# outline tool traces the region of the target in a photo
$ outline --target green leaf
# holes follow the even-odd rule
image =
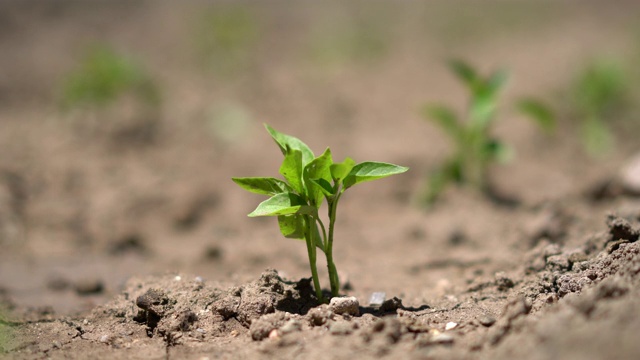
[[[346,177],[356,164],[354,160],[348,157],[341,163],[335,163],[330,166],[330,170],[331,176],[334,181],[338,182],[342,180]]]
[[[473,99],[469,112],[470,112],[471,124],[474,129],[484,130],[491,124],[493,120],[495,115],[495,111],[497,107],[497,103],[495,98],[491,96],[478,96]]]
[[[303,166],[302,159],[302,155],[301,151],[288,147],[285,153],[285,157],[281,166],[279,170],[280,174],[287,180],[289,184],[294,190],[300,194],[305,194],[305,188],[302,179]]]
[[[472,92],[476,92],[481,81],[480,77],[478,75],[474,69],[468,64],[463,61],[454,59],[455,60],[450,60],[448,64],[451,70]]]
[[[483,93],[491,97],[495,97],[508,80],[508,72],[505,70],[498,70],[491,75],[484,83],[483,89]]]
[[[518,110],[524,114],[528,116],[540,126],[546,133],[551,133],[555,130],[556,126],[556,122],[555,117],[551,109],[541,102],[531,98],[525,98],[518,101],[517,106]]]
[[[330,171],[330,166],[333,164],[331,152],[329,148],[327,148],[324,153],[313,160],[304,167],[304,176],[307,192],[307,196],[311,204],[319,208],[322,202],[324,194],[322,186],[312,180],[323,179],[328,182],[332,179]]]
[[[314,159],[314,155],[311,149],[303,142],[299,139],[295,137],[278,132],[267,124],[264,124],[267,130],[270,134],[274,140],[279,146],[283,154],[286,155],[287,153],[287,148],[289,148],[300,151],[302,155],[302,164],[305,165]]]
[[[256,209],[248,215],[249,217],[266,216],[291,215],[292,214],[315,214],[316,210],[314,207],[308,206],[300,196],[294,193],[280,193],[260,203]]]
[[[512,148],[502,142],[494,139],[489,141],[485,145],[484,151],[486,152],[488,159],[492,160],[496,160],[502,163],[506,163],[510,161],[514,158],[514,152]]]
[[[370,181],[406,172],[409,168],[392,164],[379,162],[363,162],[353,167],[353,168],[344,180],[345,189],[350,187],[359,183]]]
[[[329,197],[335,195],[334,192],[335,191],[333,187],[330,183],[330,182],[324,179],[320,178],[321,179],[310,179],[310,181],[314,183],[318,186],[319,186],[323,194],[327,197]]]
[[[429,119],[433,121],[437,124],[449,135],[454,139],[459,139],[461,131],[461,126],[454,112],[449,108],[445,106],[441,105],[428,105],[423,108],[423,113],[427,119]]]
[[[278,216],[278,222],[281,233],[287,238],[300,239],[305,239],[305,227],[302,215],[295,214],[291,215],[282,215]]]
[[[266,195],[273,195],[284,192],[293,192],[294,190],[285,182],[281,180],[274,178],[252,177],[247,177],[243,178],[232,178],[233,181],[241,187],[249,192]]]

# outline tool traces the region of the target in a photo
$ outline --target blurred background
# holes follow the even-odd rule
[[[639,148],[640,3],[632,0],[611,2],[593,1],[337,1],[331,2],[233,1],[0,1],[0,295],[13,304],[62,313],[82,312],[112,295],[129,276],[170,271],[187,271],[218,279],[253,278],[263,268],[276,266],[294,278],[308,276],[304,246],[281,238],[272,219],[246,219],[260,199],[244,192],[230,181],[231,176],[275,176],[282,157],[261,124],[268,123],[282,132],[300,137],[318,154],[330,145],[336,159],[376,160],[411,166],[410,173],[353,191],[344,205],[343,231],[355,244],[337,258],[368,254],[368,248],[427,232],[436,243],[461,222],[460,203],[444,201],[436,215],[425,214],[414,201],[431,171],[453,150],[450,139],[420,112],[425,103],[443,103],[463,115],[469,95],[447,66],[448,59],[462,59],[484,75],[501,68],[510,75],[500,96],[494,133],[515,151],[510,163],[491,169],[495,186],[529,204],[578,194],[609,175]],[[547,134],[516,110],[515,103],[522,97],[534,97],[552,110],[557,126]],[[363,276],[350,269],[351,279],[362,284],[382,271],[374,260],[362,260]]]

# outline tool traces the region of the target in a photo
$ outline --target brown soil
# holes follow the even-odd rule
[[[205,10],[217,7],[196,2],[179,5],[170,2],[38,3],[3,2],[0,6],[0,178],[0,358],[129,359],[393,358],[410,359],[631,359],[640,358],[640,241],[640,200],[619,186],[618,171],[637,150],[638,123],[624,125],[615,150],[604,159],[591,159],[583,153],[571,119],[562,119],[557,135],[548,139],[506,106],[521,95],[537,95],[558,103],[573,71],[591,56],[610,53],[625,59],[635,55],[631,30],[640,8],[632,1],[612,5],[600,3],[537,5],[533,3],[473,5],[461,14],[455,6],[377,3],[328,6],[248,3],[262,30],[247,63],[229,77],[204,64],[195,47],[194,25]],[[337,158],[385,161],[412,167],[408,173],[351,189],[342,202],[336,231],[335,260],[344,283],[343,294],[357,299],[359,306],[318,305],[311,287],[304,243],[282,238],[273,219],[246,218],[261,199],[244,192],[230,181],[231,176],[276,176],[281,154],[261,126],[262,121],[306,141],[317,153],[329,145]],[[463,93],[441,63],[443,58],[453,55],[468,59],[485,71],[503,64],[511,69],[512,83],[505,93],[497,133],[517,150],[516,161],[491,170],[496,190],[520,201],[507,207],[466,189],[451,189],[435,207],[425,212],[415,201],[428,172],[444,158],[450,146],[439,131],[422,120],[416,110],[427,100],[463,105]],[[64,113],[57,108],[60,83],[87,44],[106,41],[144,63],[163,89],[163,104],[158,119],[137,119],[127,99],[103,111]],[[380,20],[389,39],[383,54],[318,62],[309,48],[310,37],[360,18]],[[216,116],[230,107],[245,113],[241,126],[229,128]],[[385,292],[384,304],[369,304],[374,292]],[[329,285],[321,262],[321,283]]]

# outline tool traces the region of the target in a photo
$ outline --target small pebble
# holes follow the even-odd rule
[[[196,331],[203,334],[206,333],[206,330],[205,330],[201,328],[197,328]]]
[[[196,276],[194,280],[196,282],[200,283],[204,282],[204,279],[200,276]]]
[[[454,342],[454,337],[451,335],[444,333],[438,333],[440,334],[435,334],[431,339],[432,343],[443,344],[450,344]]]
[[[233,330],[230,332],[230,336],[235,337],[237,337],[239,334],[237,330]]]
[[[174,280],[177,281],[181,281],[181,276],[177,275],[178,276],[175,276]]]
[[[453,322],[448,322],[445,326],[445,330],[451,330],[457,327],[458,325],[457,323]]]
[[[355,316],[359,316],[359,304],[358,300],[354,297],[335,297],[330,300],[329,308],[336,314],[340,314],[344,315],[345,314]]]
[[[620,172],[620,178],[621,184],[625,191],[631,194],[638,195],[640,194],[640,154],[638,154],[629,161]]]
[[[53,344],[52,342],[53,347],[58,349],[62,348],[62,344],[58,341],[53,341]]]
[[[279,337],[279,334],[277,329],[272,329],[274,330],[271,330],[268,336],[269,339],[275,339]]]
[[[482,325],[486,327],[489,327],[495,324],[496,320],[494,317],[487,315],[483,315],[478,318],[478,322]]]
[[[102,281],[98,279],[83,279],[75,282],[73,286],[75,291],[78,295],[87,295],[96,294],[100,293],[104,291],[104,285]]]
[[[370,297],[369,301],[369,305],[372,307],[380,307],[385,300],[386,298],[386,293],[384,292],[373,292]]]
[[[102,343],[109,343],[111,339],[109,335],[104,335],[100,337],[99,341]]]

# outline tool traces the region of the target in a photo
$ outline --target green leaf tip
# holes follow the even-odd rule
[[[344,182],[345,189],[357,184],[364,182],[371,181],[406,172],[410,168],[388,163],[378,162],[363,162],[353,167],[349,174],[345,177]]]
[[[302,159],[303,165],[305,165],[314,159],[314,155],[312,151],[304,142],[297,138],[277,131],[267,124],[265,122],[264,126],[278,146],[279,146],[283,154],[286,155],[288,147],[292,149],[300,151],[302,155]]]
[[[248,215],[249,217],[268,216],[290,215],[295,214],[314,214],[316,209],[305,204],[304,200],[298,195],[294,193],[280,193],[260,203],[256,209]]]
[[[274,178],[252,177],[246,177],[244,178],[232,178],[232,180],[241,187],[249,192],[266,195],[275,195],[279,193],[288,192],[292,192],[293,190],[287,183],[281,180]]]

